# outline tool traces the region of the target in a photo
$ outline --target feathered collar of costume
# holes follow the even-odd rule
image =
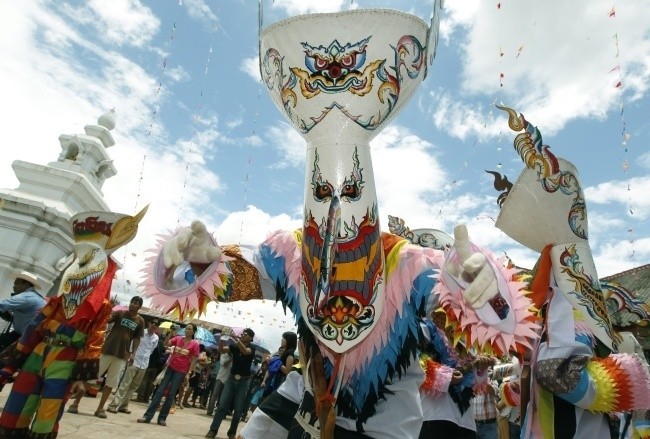
[[[231,280],[232,272],[228,264],[235,258],[222,254],[218,260],[204,266],[200,276],[195,274],[190,263],[184,262],[176,271],[185,271],[185,283],[168,285],[165,280],[168,273],[163,261],[163,246],[174,237],[174,233],[164,233],[157,236],[156,246],[147,251],[150,255],[145,260],[145,264],[142,270],[145,279],[138,285],[143,289],[143,296],[151,298],[150,308],[159,309],[165,314],[176,314],[181,319],[187,316],[192,317],[196,315],[205,313],[207,305],[210,301],[220,301],[228,299],[232,284]]]
[[[416,357],[419,326],[438,278],[438,271],[433,268],[442,266],[444,258],[443,252],[410,245],[408,240],[384,232],[381,237],[386,259],[386,290],[385,307],[376,326],[368,337],[343,354],[337,354],[318,343],[325,362],[326,373],[329,379],[333,375],[337,361],[340,367],[336,375],[340,377],[337,385],[340,389],[337,396],[337,412],[343,416],[363,422],[375,413],[375,407],[379,399],[384,398],[385,386],[402,375]],[[301,232],[280,231],[270,236],[260,247],[260,258],[265,270],[276,287],[277,298],[290,308],[303,332],[309,329],[299,323],[303,320],[298,298],[301,266],[300,251]]]

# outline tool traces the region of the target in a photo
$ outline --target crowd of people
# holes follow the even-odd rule
[[[212,331],[218,344],[202,344],[193,339],[198,327],[191,323],[185,326],[182,335],[178,335],[179,327],[175,325],[166,331],[160,330],[158,318],[144,319],[139,313],[143,300],[137,295],[130,300],[128,310],[112,312],[108,318],[108,329],[102,344],[97,377],[103,377],[103,386],[94,416],[106,419],[107,413],[132,413],[128,403],[132,400],[148,404],[146,411],[137,419],[137,423],[150,423],[157,414],[157,425],[165,426],[169,414],[181,409],[200,409],[214,419],[205,437],[214,438],[227,415],[232,415],[227,438],[235,439],[239,421],[250,419],[241,432],[240,438],[275,437],[290,437],[305,385],[298,350],[298,338],[295,332],[284,332],[278,350],[273,355],[257,356],[252,342],[256,333],[250,328],[244,329],[239,336],[229,332]],[[516,438],[520,435],[520,367],[516,356],[512,359],[472,354],[456,347],[452,349],[443,328],[436,326],[437,319],[433,315],[431,320],[421,324],[420,363],[427,377],[421,388],[423,418],[420,439],[438,437],[492,439]],[[0,338],[11,348],[33,317],[47,303],[36,290],[39,284],[33,275],[23,271],[16,278],[12,297],[0,302],[0,311],[14,326]],[[80,400],[86,393],[87,385],[73,386],[63,400],[70,396],[72,400],[67,409],[67,413],[78,414]],[[617,422],[612,422],[612,438],[618,437]]]

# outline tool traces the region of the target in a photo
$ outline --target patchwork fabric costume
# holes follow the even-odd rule
[[[612,329],[588,241],[586,204],[575,167],[569,162],[554,156],[542,140],[539,130],[511,109],[500,107],[509,113],[509,126],[515,131],[522,131],[515,139],[514,144],[526,167],[508,193],[499,197],[504,199],[496,226],[523,245],[541,253],[531,285],[532,297],[543,318],[542,338],[530,357],[530,401],[522,401],[526,416],[522,431],[522,438],[581,438],[598,439],[611,437],[606,413],[650,409],[650,378],[645,361],[635,353],[618,353],[621,336]],[[637,424],[638,432],[644,431],[643,420]],[[635,437],[648,437],[646,432]]]
[[[134,217],[108,212],[85,212],[74,216],[71,221],[75,242],[75,259],[63,276],[58,296],[51,298],[20,338],[15,351],[8,353],[3,360],[6,366],[0,373],[4,379],[19,371],[0,418],[0,438],[56,438],[59,424],[72,382],[83,381],[97,378],[98,366],[107,322],[111,314],[110,292],[113,279],[118,267],[109,254],[132,239],[137,231],[137,225],[146,212],[146,208]]]

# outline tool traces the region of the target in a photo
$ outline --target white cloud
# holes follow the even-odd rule
[[[424,227],[430,221],[442,193],[442,189],[447,180],[447,173],[441,165],[434,154],[434,146],[403,127],[394,124],[389,126],[377,135],[371,142],[371,147],[376,188],[379,200],[379,209],[383,219],[390,215],[402,217],[409,222],[421,224],[418,227]],[[413,206],[421,207],[414,212]]]
[[[608,111],[619,106],[620,92],[614,86],[619,78],[617,72],[608,73],[620,63],[625,76],[625,94],[636,100],[647,91],[650,77],[650,38],[640,22],[650,22],[650,8],[640,2],[617,10],[616,19],[608,18],[611,2],[525,2],[503,3],[499,10],[493,2],[446,2],[443,18],[445,39],[462,39],[463,60],[462,91],[474,95],[499,96],[511,106],[531,112],[531,118],[549,134],[555,132],[569,121],[585,116],[603,118]],[[617,59],[617,47],[612,36],[617,33],[621,56]],[[499,75],[504,73],[503,88],[499,84]]]
[[[164,74],[174,82],[178,82],[189,81],[190,77],[189,73],[181,66],[177,66],[173,67],[164,69]]]
[[[213,31],[217,31],[218,21],[218,17],[214,14],[205,0],[183,0],[178,3],[186,8],[188,15],[193,19],[202,23],[207,26]]]
[[[72,11],[70,18],[79,20],[82,24],[95,27],[97,35],[105,38],[109,41],[118,45],[128,44],[141,47],[149,43],[159,28],[160,22],[150,9],[137,0],[112,0],[109,8],[102,0],[90,0],[86,6]]]
[[[647,169],[650,169],[650,152],[646,152],[639,157],[638,162],[639,165]]]
[[[495,123],[496,118],[491,109],[488,109],[489,115],[485,115],[485,109],[475,103],[469,104],[456,100],[450,93],[443,91],[431,92],[432,112],[433,123],[438,129],[462,140],[466,140],[469,138],[492,138],[497,136],[500,132],[498,129],[499,124]]]
[[[281,214],[277,216],[272,216],[249,204],[244,212],[233,212],[226,217],[216,229],[216,233],[219,238],[221,244],[225,244],[229,243],[236,244],[256,244],[261,242],[267,237],[269,233],[279,230],[293,230],[302,227],[302,218],[292,218],[286,214]]]
[[[260,82],[261,80],[258,55],[252,57],[243,59],[240,65],[240,70],[249,76],[257,82]]]
[[[594,253],[594,257],[599,277],[604,277],[619,273],[647,263],[650,258],[650,237],[644,237],[635,240],[634,235],[630,235],[629,240],[613,240],[604,244]]]
[[[632,211],[631,215],[639,219],[644,220],[650,216],[650,199],[647,195],[650,191],[650,176],[634,178],[627,181],[610,181],[601,183],[594,187],[585,189],[585,197],[591,203],[605,204],[612,203],[618,203],[624,207],[618,210]]]
[[[280,161],[276,163],[273,167],[277,169],[289,167],[296,167],[300,168],[304,167],[307,146],[306,142],[299,133],[286,122],[280,122],[279,125],[269,127],[266,132],[265,136],[268,142],[280,153],[281,157]]]
[[[275,0],[272,4],[272,8],[283,10],[290,16],[307,13],[326,12],[334,12],[342,9],[343,5],[347,3],[345,0],[330,0],[326,2],[321,0]]]

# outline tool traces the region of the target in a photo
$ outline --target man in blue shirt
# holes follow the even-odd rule
[[[13,287],[14,292],[10,298],[0,301],[0,312],[5,313],[10,313],[13,318],[13,332],[6,335],[13,336],[13,340],[6,345],[16,340],[21,336],[28,324],[33,320],[37,313],[47,302],[36,290],[40,285],[37,277],[27,271],[23,271],[16,276]]]

